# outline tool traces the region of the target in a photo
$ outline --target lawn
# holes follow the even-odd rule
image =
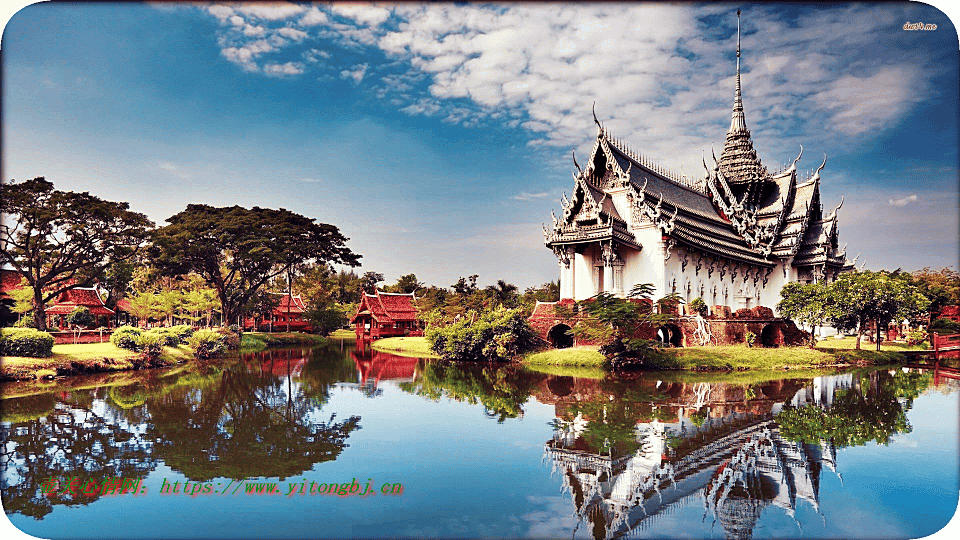
[[[294,332],[286,333],[243,332],[241,340],[241,349],[258,351],[271,347],[277,347],[303,345],[320,345],[327,343],[328,339],[318,335]]]
[[[60,375],[117,371],[134,369],[134,360],[138,357],[139,353],[116,347],[111,343],[70,344],[53,345],[53,356],[46,358],[18,357],[4,357],[0,370],[0,380],[16,380],[38,378],[48,378]],[[192,349],[184,345],[176,347],[164,347],[157,363],[164,365],[173,365],[192,359],[193,355]]]
[[[387,352],[404,356],[410,356],[424,358],[440,358],[430,348],[429,343],[425,337],[391,337],[373,341],[370,347],[375,350]]]
[[[573,347],[562,349],[553,349],[528,355],[521,360],[524,365],[586,366],[601,367],[607,364],[607,360],[602,354],[598,352],[596,347]]]

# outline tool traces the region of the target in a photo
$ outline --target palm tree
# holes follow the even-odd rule
[[[502,305],[513,304],[512,300],[515,298],[519,288],[515,285],[506,283],[503,279],[498,280],[496,285],[487,286],[486,290],[490,292],[492,297],[497,303]]]

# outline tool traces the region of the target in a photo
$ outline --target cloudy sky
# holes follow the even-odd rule
[[[503,279],[525,288],[558,278],[556,258],[543,245],[542,225],[573,185],[571,151],[586,159],[596,133],[590,106],[605,125],[634,150],[690,177],[702,174],[701,155],[722,148],[733,98],[737,20],[735,4],[497,4],[493,5],[235,4],[106,4],[35,4],[14,15],[3,34],[3,181],[44,176],[60,188],[126,201],[159,224],[191,203],[281,207],[339,226],[368,269],[386,274],[388,283],[411,271],[426,283],[449,287],[460,276],[479,274],[481,286]],[[845,196],[840,215],[841,241],[871,269],[958,266],[958,39],[950,18],[927,4],[743,5],[742,72],[746,118],[761,159],[771,170],[793,160],[802,144],[801,174],[812,172],[827,154],[821,190],[828,213]],[[936,24],[936,30],[904,30],[906,23]]]

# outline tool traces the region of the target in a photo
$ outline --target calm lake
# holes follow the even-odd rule
[[[796,378],[787,375],[646,373],[604,378],[600,372],[554,369],[539,373],[514,366],[454,365],[357,349],[351,341],[325,347],[276,350],[233,358],[222,367],[193,366],[75,378],[38,384],[11,383],[2,387],[2,501],[7,517],[22,531],[43,538],[141,538],[468,537],[601,538],[639,537],[742,538],[919,538],[936,532],[954,516],[959,488],[958,382],[913,369],[871,369]]]

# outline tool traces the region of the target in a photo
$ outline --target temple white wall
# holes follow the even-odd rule
[[[734,264],[729,261],[723,269],[720,261],[715,261],[711,270],[709,261],[700,254],[678,246],[672,248],[667,259],[661,231],[651,224],[645,224],[631,230],[644,249],[638,251],[622,246],[617,249],[624,266],[603,266],[602,250],[599,244],[590,244],[581,248],[582,252],[572,255],[570,269],[565,269],[561,263],[561,299],[583,300],[603,291],[625,296],[637,284],[650,283],[657,287],[653,297],[661,298],[675,291],[686,304],[699,296],[708,306],[727,305],[733,310],[763,306],[776,310],[776,305],[780,300],[780,291],[785,284],[803,278],[788,260],[779,262],[769,274],[763,268],[740,264],[734,277]]]

